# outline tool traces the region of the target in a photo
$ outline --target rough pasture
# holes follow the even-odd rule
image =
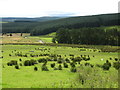
[[[3,74],[2,72],[3,77],[2,84],[4,88],[55,88],[92,88],[90,87],[97,88],[108,88],[112,87],[113,88],[117,88],[118,86],[118,76],[119,62],[118,53],[116,52],[107,53],[109,52],[103,52],[99,49],[82,48],[78,48],[61,46],[53,46],[33,45],[3,45],[3,49],[1,52],[3,57],[2,62],[4,68],[3,69]]]
[[[22,36],[21,33],[7,33],[5,34],[0,36],[0,38],[2,41],[1,43],[0,41],[0,45],[2,42],[3,44],[6,43],[39,43],[37,44],[42,43],[52,43],[52,36],[49,36],[49,33],[48,35],[38,36],[30,36],[30,33],[22,33]]]

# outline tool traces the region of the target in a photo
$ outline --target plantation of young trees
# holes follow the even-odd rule
[[[120,30],[119,30],[116,28],[111,29],[97,28],[88,28],[72,29],[63,28],[59,29],[56,33],[56,37],[54,39],[59,43],[75,44],[79,44],[94,45],[120,45],[119,41],[118,40],[120,39],[119,35],[120,37]]]

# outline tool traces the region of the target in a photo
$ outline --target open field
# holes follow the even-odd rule
[[[4,43],[42,43],[39,41],[42,41],[44,43],[52,43],[52,38],[54,34],[54,32],[52,36],[52,33],[47,35],[39,36],[30,36],[30,34],[28,33],[23,33],[21,37],[21,33],[12,33],[12,36],[10,36],[10,33],[8,33],[4,35],[0,37],[0,38],[3,44]]]
[[[120,70],[120,59],[117,54],[120,54],[120,47],[116,46],[104,45],[86,45],[72,44],[68,44],[52,43],[52,39],[55,35],[57,33],[51,33],[46,35],[36,36],[30,36],[30,33],[18,33],[8,33],[1,36],[0,37],[2,46],[2,50],[0,52],[1,54],[0,59],[2,62],[2,87],[5,88],[118,88],[118,70]],[[113,28],[118,28],[119,30],[119,26],[112,26],[110,27],[106,27],[106,29],[108,28],[112,29]]]
[[[118,70],[117,70],[113,67],[113,63],[116,62],[115,58],[119,59],[118,58],[118,52],[103,52],[102,53],[100,49],[82,48],[78,48],[63,46],[52,46],[46,45],[48,46],[42,45],[3,45],[1,52],[1,59],[3,55],[2,64],[2,87],[5,88],[118,88]],[[108,70],[104,70],[101,66],[105,63],[107,59],[111,64],[111,66]],[[19,65],[19,69],[14,68],[16,65],[8,66],[8,62],[12,61],[10,60],[17,61],[17,62],[18,67]],[[33,60],[36,64],[28,66],[25,66],[25,61],[27,61],[28,60]],[[44,65],[45,64],[45,65],[49,71],[45,71],[41,69]],[[65,62],[68,66],[68,68],[63,67]],[[51,64],[55,63],[55,67],[51,68]],[[82,57],[88,58],[88,54],[90,58],[91,59],[87,60]],[[80,60],[76,61],[74,60],[77,56]],[[69,59],[70,62],[66,61],[66,58]],[[62,71],[59,66],[60,64],[62,67]],[[44,60],[43,62],[39,62],[43,59],[44,57]],[[74,62],[73,66],[72,67],[71,63]],[[59,70],[54,70],[56,68]],[[37,67],[37,70],[34,68]],[[76,69],[75,73],[74,69]],[[34,37],[29,37],[32,38]],[[56,60],[57,57],[57,62]],[[74,58],[73,60],[71,59]]]

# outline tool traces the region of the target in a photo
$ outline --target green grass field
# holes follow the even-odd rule
[[[118,53],[116,52],[110,52],[112,53],[104,52],[97,52],[101,50],[96,49],[98,50],[94,52],[93,49],[87,48],[88,49],[82,48],[77,48],[62,46],[55,46],[35,45],[3,45],[2,50],[3,51],[1,55],[2,57],[3,55],[2,64],[2,87],[5,88],[118,88],[118,70],[116,70],[113,66],[113,62],[117,62],[114,59],[115,58],[118,58]],[[49,71],[42,71],[41,68],[43,63],[39,63],[32,66],[23,66],[25,65],[20,66],[20,69],[15,69],[15,66],[8,66],[7,63],[12,60],[17,60],[19,65],[21,63],[23,64],[25,60],[30,60],[32,59],[37,60],[41,58],[49,58],[47,57],[49,56],[30,57],[30,54],[38,55],[41,54],[47,54],[52,54],[61,55],[61,56],[63,59],[72,57],[68,55],[73,54],[75,58],[81,55],[89,55],[91,60],[87,61],[82,60],[79,65],[78,63],[76,64],[77,72],[74,72],[76,73],[70,71],[71,67],[69,63],[68,64],[68,68],[64,68],[62,63],[62,70],[54,70],[50,65],[51,63],[55,63],[57,65],[54,67],[58,67],[59,64],[55,61],[48,61],[47,64]],[[112,65],[109,70],[104,70],[101,68],[96,66],[96,64],[102,65],[107,61],[105,60],[109,60],[109,61]],[[16,55],[14,54],[18,52],[20,52],[23,54],[27,54],[27,57],[14,56]],[[95,66],[92,69],[90,66],[86,66],[84,65],[86,62],[91,64]],[[44,51],[38,50],[35,49],[35,48],[48,49]],[[38,67],[38,71],[34,71],[34,66]],[[80,49],[84,49],[86,51],[80,51]],[[22,60],[23,61],[19,61],[20,57]],[[110,60],[110,58],[113,58],[113,59],[114,60]],[[49,57],[51,60],[52,58]],[[11,54],[11,56],[8,55]]]

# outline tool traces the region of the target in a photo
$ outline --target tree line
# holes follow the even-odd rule
[[[59,29],[56,33],[56,36],[53,38],[53,42],[57,42],[56,41],[59,43],[75,44],[79,44],[94,45],[113,45],[117,46],[119,45],[120,47],[120,41],[119,43],[120,37],[119,38],[120,34],[120,30],[117,28],[107,29],[100,27],[102,28],[95,27],[97,28],[87,28],[73,29],[63,28]]]

